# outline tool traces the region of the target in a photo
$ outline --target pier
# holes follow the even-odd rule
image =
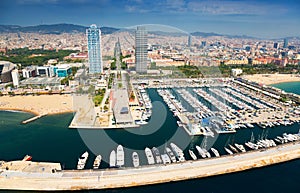
[[[40,170],[31,171],[5,170],[5,163],[0,163],[0,189],[21,190],[34,190],[38,191],[45,190],[51,191],[66,190],[102,189],[119,188],[145,185],[199,178],[229,173],[247,170],[247,169],[256,168],[300,158],[300,142],[295,142],[261,150],[253,151],[204,160],[189,161],[165,165],[144,166],[136,168],[110,169],[104,170],[68,170],[45,172],[40,172]],[[34,164],[36,168],[40,164]],[[9,165],[11,162],[7,162]]]
[[[22,124],[26,124],[36,120],[42,117],[48,115],[46,114],[41,114],[43,115],[38,115],[23,121],[22,120]]]

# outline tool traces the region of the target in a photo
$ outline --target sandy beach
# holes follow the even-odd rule
[[[4,96],[0,97],[0,110],[15,110],[33,113],[33,114],[37,115],[56,114],[71,112],[73,111],[73,103],[72,96],[70,95],[45,95],[35,96],[30,95],[26,96]]]
[[[267,85],[275,84],[285,82],[295,82],[300,81],[300,75],[290,74],[255,74],[253,75],[243,75],[242,77],[251,81]]]

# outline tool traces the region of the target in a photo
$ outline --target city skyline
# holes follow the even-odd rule
[[[10,24],[26,26],[31,25],[62,23],[71,23],[88,26],[92,23],[102,26],[111,26],[121,28],[138,25],[147,24],[155,24],[170,25],[185,31],[190,32],[200,31],[205,32],[212,32],[233,35],[248,35],[263,38],[275,38],[300,35],[299,15],[298,10],[300,6],[297,1],[289,0],[283,2],[278,0],[272,1],[268,0],[260,1],[241,0],[219,1],[215,0],[211,1],[206,0],[198,1],[193,0],[157,1],[130,0],[126,1],[119,1],[103,0],[99,1],[87,0],[70,0],[66,1],[56,0],[47,0],[43,1],[39,0],[4,0],[2,3],[3,10],[0,24]]]

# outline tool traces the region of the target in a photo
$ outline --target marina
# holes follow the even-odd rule
[[[244,154],[263,152],[293,143],[298,143],[298,135],[295,131],[290,133],[288,129],[283,129],[288,127],[297,128],[299,131],[297,108],[287,108],[277,109],[266,103],[260,103],[265,105],[269,108],[260,110],[255,105],[251,106],[256,109],[244,109],[237,111],[239,107],[226,100],[220,102],[225,102],[227,106],[233,109],[233,112],[229,114],[225,113],[202,101],[201,97],[196,94],[193,89],[183,88],[180,89],[183,97],[187,94],[192,93],[191,95],[198,100],[210,110],[198,117],[196,111],[187,106],[185,99],[177,96],[177,87],[175,91],[171,91],[175,103],[172,103],[175,110],[179,108],[178,114],[170,111],[174,124],[179,123],[185,126],[189,125],[180,121],[179,117],[182,113],[190,122],[201,123],[198,127],[203,130],[201,134],[196,137],[197,140],[190,146],[182,146],[176,141],[170,141],[161,147],[148,142],[143,144],[142,148],[146,146],[150,147],[141,152],[136,152],[138,156],[134,156],[133,152],[127,150],[116,145],[117,151],[109,148],[111,153],[105,154],[101,153],[105,158],[110,157],[110,166],[107,167],[105,161],[99,168],[94,168],[92,163],[94,159],[87,159],[83,170],[75,170],[80,173],[69,173],[68,168],[61,171],[68,176],[72,174],[78,177],[87,172],[91,173],[95,176],[97,172],[108,173],[112,173],[116,170],[126,171],[130,172],[134,168],[144,168],[159,167],[172,166],[178,162],[186,164],[193,162],[203,161],[208,162],[219,159],[226,158],[230,156],[238,157]],[[265,122],[259,122],[244,120],[242,116],[252,114],[254,117],[256,112],[257,115],[268,115],[272,118]],[[224,125],[230,128],[230,125],[237,125],[236,132],[230,133],[217,132]],[[255,134],[255,139],[243,139],[239,137],[240,134],[248,131]],[[156,101],[161,97],[155,89],[148,88],[145,92],[149,92],[150,97],[156,97]],[[209,139],[217,137],[224,141],[222,145],[218,143],[212,147],[209,143]],[[123,157],[124,165],[120,158],[117,165],[118,150],[123,149],[123,154],[130,155],[130,159]],[[213,88],[211,85],[209,88],[201,87],[195,87],[194,89],[202,89],[209,94]],[[290,118],[282,118],[279,112],[287,111]],[[177,130],[181,130],[181,135],[187,134],[181,125]],[[161,158],[161,163],[157,163],[157,154]],[[120,143],[127,147],[125,142],[121,140]],[[271,116],[272,113],[276,113],[277,118]],[[72,164],[69,168],[74,169],[75,164]],[[212,94],[218,101],[217,95]],[[104,176],[99,175],[100,181]],[[173,105],[177,103],[181,103],[181,105]],[[55,175],[61,174],[59,171]],[[192,155],[189,150],[193,151]],[[168,113],[168,119],[170,118]],[[113,167],[109,169],[106,168]]]

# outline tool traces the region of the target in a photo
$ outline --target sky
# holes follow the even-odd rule
[[[169,25],[190,33],[196,31],[235,35],[248,35],[263,38],[278,38],[292,36],[300,36],[300,2],[296,0],[196,0],[1,0],[0,9],[0,24],[17,25],[26,26],[44,24],[69,23],[87,26],[94,24],[101,26],[121,28],[145,24],[152,24]]]

